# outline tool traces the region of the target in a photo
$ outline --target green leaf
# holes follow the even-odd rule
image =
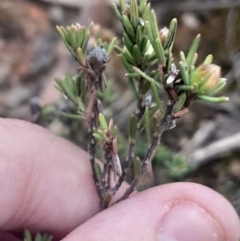
[[[134,80],[132,78],[128,78],[129,85],[135,99],[137,100],[138,98],[138,93],[136,87],[134,83]]]
[[[142,12],[146,6],[147,4],[147,0],[140,0],[139,3],[139,10]]]
[[[121,6],[121,10],[123,13],[126,9],[126,5],[125,0],[119,0],[120,8]]]
[[[141,175],[141,159],[140,161],[139,157],[136,157],[133,164],[134,164],[134,173],[135,177],[139,177],[140,179]]]
[[[148,20],[151,7],[150,1],[142,10],[141,18],[145,21],[147,21]]]
[[[129,63],[128,62],[123,55],[124,54],[120,54],[119,57],[121,60],[124,66],[129,73],[133,73],[132,65]]]
[[[137,0],[130,0],[130,20],[133,28],[136,29],[138,25],[139,21],[138,7]]]
[[[189,85],[189,77],[188,66],[186,65],[181,61],[179,63],[180,74],[181,72],[182,78],[183,80],[185,85]]]
[[[129,49],[125,49],[123,53],[123,55],[125,59],[129,64],[134,65],[136,64],[136,62],[133,56],[132,56],[128,50]]]
[[[211,64],[213,60],[213,54],[212,56],[211,54],[207,56],[204,61],[203,64]]]
[[[153,94],[155,98],[157,105],[157,106],[161,113],[163,113],[163,107],[159,98],[158,92],[156,86],[156,82],[154,81],[152,81],[151,85],[152,83],[152,86]]]
[[[156,40],[155,38],[155,48],[156,54],[158,58],[160,64],[164,66],[166,65],[166,60],[165,55],[161,41],[158,37]]]
[[[62,116],[72,119],[77,119],[78,120],[83,118],[81,115],[77,114],[73,114],[62,111],[57,112]]]
[[[124,44],[130,53],[132,54],[133,45],[134,45],[132,40],[127,33],[123,33],[123,40]]]
[[[96,175],[99,180],[101,179],[101,168],[99,164],[98,163],[94,163],[94,168]]]
[[[149,108],[147,107],[145,108],[144,117],[144,121],[146,133],[147,141],[149,145],[151,142],[151,130],[150,123]]]
[[[116,4],[112,3],[112,7],[114,12],[120,21],[122,21],[122,16],[117,7]]]
[[[187,61],[185,55],[183,51],[180,51],[180,58],[183,64],[186,65],[187,65]]]
[[[138,66],[141,62],[142,58],[142,57],[138,46],[136,45],[134,45],[133,50],[133,57],[135,61],[135,64],[136,62]]]
[[[123,51],[119,46],[115,45],[114,45],[113,49],[114,47],[114,49],[117,53],[118,54],[122,54],[123,52]]]
[[[102,141],[103,140],[101,136],[97,133],[93,133],[94,138],[98,141]]]
[[[136,136],[136,128],[137,124],[136,122],[136,118],[134,114],[133,113],[130,117],[129,124],[129,136],[131,140],[135,140]]]
[[[151,82],[149,81],[145,81],[142,87],[139,91],[139,93],[141,96],[145,95],[150,88],[151,86]]]
[[[133,27],[130,22],[127,16],[125,15],[123,15],[122,18],[124,28],[126,32],[130,37],[134,39],[135,37],[135,33]]]
[[[202,100],[213,103],[222,103],[230,100],[229,99],[228,97],[214,97],[202,95],[197,95],[197,99]]]
[[[108,125],[104,115],[101,113],[99,113],[98,117],[99,123],[102,129],[104,130],[108,130]]]
[[[141,45],[143,40],[143,33],[142,28],[139,24],[137,27],[136,34],[136,43],[140,49],[141,52],[145,50],[141,49]]]
[[[187,56],[187,63],[189,68],[191,68],[193,62],[194,56],[198,48],[200,41],[200,37],[201,37],[199,33],[194,40],[191,46]]]
[[[152,9],[150,12],[149,20],[149,24],[151,32],[151,34],[153,38],[153,40],[159,39],[159,33],[157,21],[157,18],[154,10]]]
[[[108,45],[107,48],[107,54],[110,55],[117,41],[117,39],[115,36]]]
[[[99,134],[103,141],[108,141],[108,137],[106,135],[102,130],[98,129],[97,132]]]
[[[169,32],[166,40],[164,44],[164,48],[166,51],[167,49],[169,53],[170,52],[172,51],[173,43],[174,45],[174,40],[176,35],[177,27],[177,19],[175,18],[171,20],[169,28]]]
[[[117,134],[118,129],[116,125],[114,125],[112,129],[111,134],[114,136],[118,135]]]
[[[181,94],[178,98],[179,98],[177,104],[177,109],[178,111],[182,110],[183,107],[185,103],[187,97],[185,92]]]
[[[24,240],[28,241],[32,241],[31,235],[30,231],[26,228],[24,230]]]
[[[40,233],[37,233],[35,237],[34,241],[42,241],[42,237],[41,237]]]

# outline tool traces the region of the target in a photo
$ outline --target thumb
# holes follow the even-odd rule
[[[101,241],[105,240],[128,241],[126,240],[137,241],[141,240],[146,241],[158,240],[163,241],[228,241],[237,241],[240,236],[240,226],[237,214],[227,200],[219,194],[212,190],[199,184],[187,183],[175,183],[152,188],[136,195],[100,213],[93,217],[69,234],[63,241],[75,241],[79,240],[94,241],[94,240]]]

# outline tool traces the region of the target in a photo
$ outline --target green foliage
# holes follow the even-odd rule
[[[39,233],[36,234],[35,238],[32,238],[30,231],[27,229],[25,229],[24,232],[24,240],[22,241],[52,241],[52,236],[50,236],[46,233],[41,234]]]

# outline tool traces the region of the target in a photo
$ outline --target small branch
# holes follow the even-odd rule
[[[160,128],[160,132],[158,133],[154,133],[152,138],[152,142],[149,148],[148,149],[143,161],[142,160],[141,169],[141,177],[144,175],[147,170],[147,166],[149,162],[152,158],[152,156],[157,146],[160,142],[162,135],[171,125],[172,120],[173,122],[172,110],[174,105],[177,102],[169,97],[165,113],[161,121]],[[116,201],[119,202],[123,200],[124,200],[130,196],[130,195],[135,189],[141,179],[142,178],[136,177],[135,177],[130,186],[125,192],[121,198]]]
[[[100,181],[97,176],[95,169],[95,159],[96,145],[96,141],[93,135],[93,129],[95,125],[96,120],[97,104],[97,99],[95,99],[92,111],[90,118],[88,130],[88,152],[90,156],[90,161],[92,169],[93,174],[93,178],[95,183],[98,195],[101,201],[102,197],[102,193],[101,188]]]
[[[126,176],[127,172],[133,158],[134,158],[135,152],[134,154],[135,146],[135,141],[130,141],[128,154],[123,165],[122,175],[120,176],[116,184],[112,190],[113,191],[113,195],[115,194],[122,184]]]

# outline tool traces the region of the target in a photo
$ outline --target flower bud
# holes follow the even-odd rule
[[[169,31],[170,30],[166,27],[162,28],[159,32],[159,34],[162,44],[163,45],[164,45],[168,35]]]
[[[190,84],[195,86],[198,94],[209,94],[213,93],[220,83],[221,73],[221,67],[214,64],[202,64],[193,71],[190,77]]]

